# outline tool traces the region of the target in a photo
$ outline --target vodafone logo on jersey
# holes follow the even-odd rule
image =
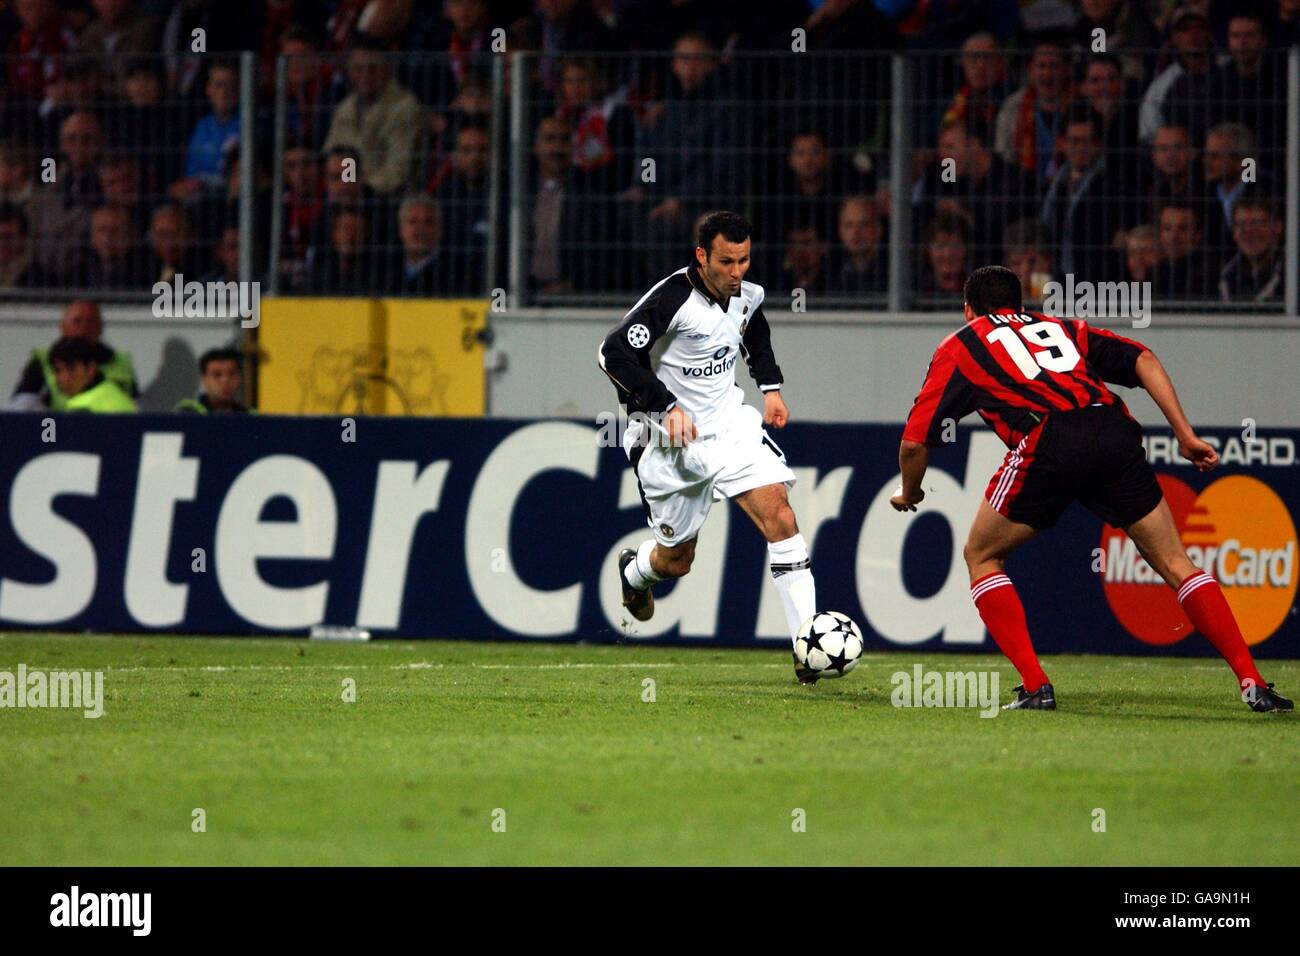
[[[1277,494],[1265,482],[1241,474],[1218,479],[1198,493],[1178,478],[1160,474],[1159,480],[1192,562],[1216,577],[1249,645],[1264,642],[1277,631],[1291,611],[1297,588],[1297,535],[1292,515]],[[1173,593],[1142,558],[1131,539],[1121,530],[1105,525],[1101,537],[1103,591],[1110,608],[1121,625],[1138,640],[1153,645],[1171,645],[1194,631]]]

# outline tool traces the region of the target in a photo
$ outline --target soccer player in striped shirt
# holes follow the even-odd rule
[[[1126,531],[1150,566],[1175,590],[1182,609],[1231,666],[1247,703],[1257,712],[1292,711],[1293,705],[1261,677],[1216,579],[1192,564],[1141,444],[1141,428],[1106,383],[1145,388],[1171,425],[1183,457],[1205,472],[1219,464],[1216,450],[1195,435],[1161,362],[1142,344],[1074,319],[1066,320],[1024,311],[1020,278],[1001,266],[976,269],[965,284],[964,325],[938,346],[906,424],[899,454],[902,484],[890,503],[897,511],[914,511],[925,496],[920,485],[927,468],[929,447],[940,443],[944,424],[976,411],[1011,449],[987,487],[964,548],[972,597],[989,633],[1023,678],[1015,699],[1003,709],[1056,709],[1055,692],[1032,647],[1024,610],[1003,563],[1016,548],[1055,522],[1071,501],[1078,500],[1105,521]]]

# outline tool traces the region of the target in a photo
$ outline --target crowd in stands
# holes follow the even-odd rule
[[[1146,280],[1167,299],[1276,303],[1282,301],[1282,180],[1286,124],[1286,49],[1300,38],[1300,0],[890,0],[119,0],[11,0],[0,8],[0,290],[83,289],[89,293],[142,292],[175,276],[225,282],[239,275],[241,182],[254,183],[254,278],[265,281],[273,210],[281,216],[276,282],[282,294],[476,296],[507,283],[506,228],[491,231],[493,164],[502,187],[495,213],[505,226],[512,182],[522,182],[523,278],[537,295],[633,293],[685,262],[694,219],[719,205],[741,209],[757,226],[754,277],[773,291],[876,302],[887,289],[890,236],[909,235],[910,287],[922,295],[955,296],[973,266],[1017,262],[1028,287],[1070,274],[1078,280]],[[888,183],[890,60],[863,51],[915,53],[912,174],[908,183]],[[527,171],[510,169],[509,116],[493,116],[492,57],[505,53],[505,106],[516,88],[516,63],[526,62]],[[241,116],[239,52],[256,54],[255,117]],[[274,176],[277,84],[284,90],[282,164]],[[254,169],[241,169],[240,137],[254,130]],[[896,190],[910,201],[911,221],[894,224]]]

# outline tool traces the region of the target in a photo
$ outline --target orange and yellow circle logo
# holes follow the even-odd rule
[[[1297,587],[1297,538],[1294,522],[1285,504],[1263,481],[1239,474],[1216,480],[1197,495],[1183,480],[1160,474],[1159,480],[1191,561],[1217,578],[1248,645],[1259,644],[1276,632],[1291,611]],[[1193,630],[1173,591],[1153,572],[1124,531],[1105,525],[1101,537],[1103,589],[1112,612],[1129,633],[1146,644],[1167,645],[1183,639]]]

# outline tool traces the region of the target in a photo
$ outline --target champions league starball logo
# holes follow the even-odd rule
[[[1271,638],[1290,613],[1297,589],[1297,534],[1289,508],[1265,482],[1245,475],[1232,475],[1214,481],[1198,493],[1179,478],[1162,474],[1158,478],[1191,561],[1216,578],[1249,646]],[[1194,632],[1175,595],[1137,551],[1134,541],[1123,531],[1106,524],[1101,534],[1102,576],[1104,595],[1118,622],[1137,640],[1154,645],[1170,645]]]

